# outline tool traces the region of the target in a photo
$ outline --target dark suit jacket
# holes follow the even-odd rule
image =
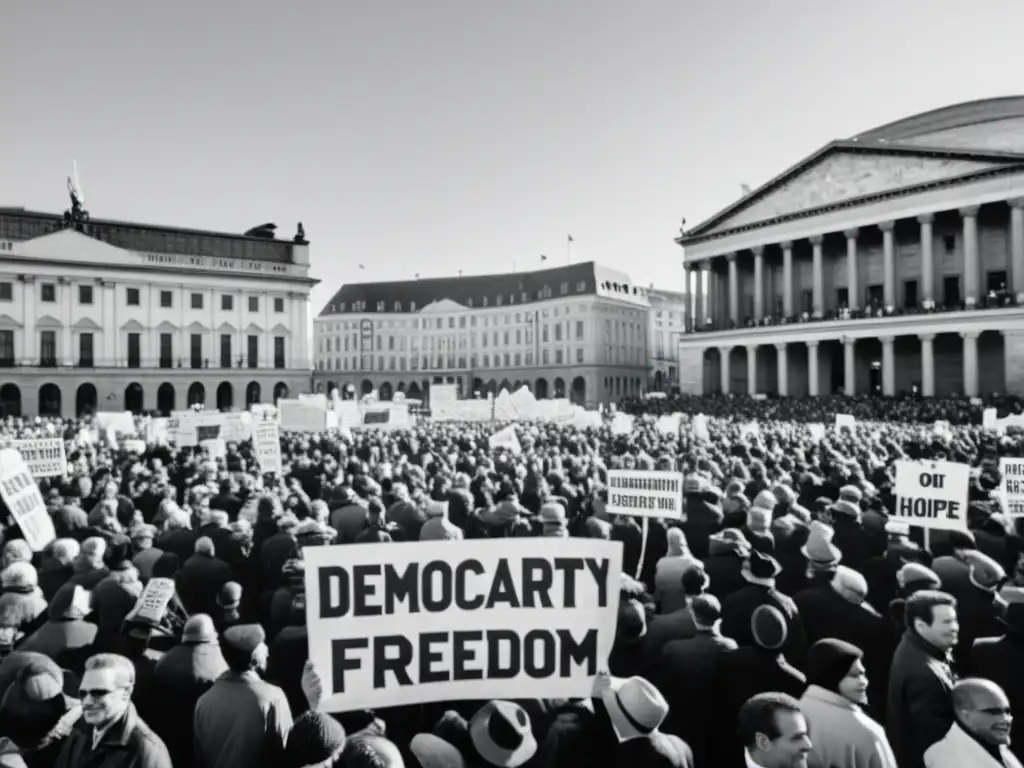
[[[924,768],[923,755],[930,746],[943,739],[955,720],[951,699],[951,691],[956,679],[946,657],[909,629],[904,634],[893,657],[889,681],[886,726],[887,735],[900,768]]]

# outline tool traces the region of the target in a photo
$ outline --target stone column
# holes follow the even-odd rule
[[[786,318],[790,317],[794,315],[793,296],[793,245],[791,241],[785,241],[780,244],[783,255],[783,313]]]
[[[856,339],[844,339],[844,393],[848,396],[856,395]]]
[[[847,289],[848,297],[847,304],[850,310],[855,310],[859,308],[859,269],[857,249],[857,239],[859,232],[859,228],[851,228],[844,231],[847,248]]]
[[[776,343],[775,347],[777,351],[777,386],[779,396],[789,396],[788,377],[788,347],[787,343]]]
[[[894,346],[894,336],[886,336],[880,338],[882,345],[882,367],[883,395],[890,397],[895,394],[895,369]]]
[[[76,284],[65,278],[59,278],[64,309],[65,326],[62,330],[62,356],[64,366],[71,366],[75,365],[73,342],[74,331],[72,321],[72,295],[76,288]]]
[[[732,347],[719,347],[720,365],[721,388],[723,394],[728,394],[730,390],[730,358]]]
[[[969,397],[977,396],[979,392],[978,357],[978,350],[977,346],[979,336],[978,332],[965,332],[961,334],[963,341],[963,360],[964,394]]]
[[[934,344],[935,334],[919,334],[921,345],[922,395],[928,397],[935,397],[934,351]]]
[[[885,221],[878,224],[883,236],[883,265],[884,287],[884,303],[886,307],[896,307],[896,281],[895,270],[894,221]]]
[[[929,213],[918,216],[918,220],[920,224],[921,278],[922,289],[920,297],[922,301],[930,301],[934,299],[934,285],[933,242],[934,237],[933,230],[934,214]]]
[[[819,341],[807,341],[808,353],[808,394],[811,396],[819,396],[820,381],[818,359],[818,355]]]
[[[737,259],[737,254],[733,253],[727,256],[728,264],[729,294],[729,319],[738,327],[740,323],[739,310],[739,283]]]
[[[683,267],[685,278],[685,292],[686,296],[685,303],[685,323],[688,328],[696,328],[696,324],[694,303],[695,297],[693,281],[693,275],[695,271],[691,265],[684,262]]]
[[[700,328],[704,327],[704,322],[707,315],[706,306],[706,287],[704,281],[704,263],[698,263],[694,271],[695,279],[695,327]]]
[[[765,315],[764,306],[764,287],[765,283],[764,276],[764,250],[763,246],[756,246],[753,248],[754,264],[754,316],[755,322],[761,321]]]
[[[813,316],[817,318],[823,317],[824,313],[823,257],[823,236],[817,235],[810,238],[812,249],[812,262],[813,294],[812,298]]]
[[[38,364],[38,359],[39,332],[36,325],[39,318],[36,307],[36,278],[31,275],[21,275],[23,316],[22,343],[20,354],[16,357],[19,364],[34,366]],[[70,315],[67,319],[70,325]]]
[[[977,216],[980,206],[969,206],[959,209],[963,219],[964,263],[964,295],[965,305],[969,308],[975,306],[980,295],[978,283],[979,271]]]
[[[752,395],[757,394],[758,390],[758,379],[757,381],[758,361],[758,345],[747,345],[746,349],[747,353],[747,366],[748,394]]]
[[[1010,209],[1010,278],[1006,289],[1017,295],[1024,293],[1024,198],[1016,198],[1009,201]]]
[[[703,278],[704,282],[704,302],[705,308],[703,321],[709,319],[714,320],[716,311],[716,285],[715,274],[713,270],[713,260],[710,259],[702,263]]]

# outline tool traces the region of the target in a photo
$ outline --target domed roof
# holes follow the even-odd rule
[[[851,139],[860,142],[876,141],[889,142],[901,142],[918,137],[981,124],[1024,118],[1024,94],[966,102],[935,109],[882,125],[856,135]]]

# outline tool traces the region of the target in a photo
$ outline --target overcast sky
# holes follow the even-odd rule
[[[342,282],[532,269],[546,253],[550,264],[565,263],[567,234],[574,235],[573,260],[594,260],[625,269],[639,282],[677,289],[683,285],[679,249],[672,241],[684,215],[691,226],[738,198],[742,183],[757,186],[827,142],[920,111],[967,100],[1022,92],[1024,3],[1007,0],[864,0],[850,4],[815,0],[431,0],[273,3],[219,0],[52,2],[11,2],[3,10],[4,39],[0,62],[0,204],[61,212],[67,205],[64,180],[75,159],[92,216],[238,232],[270,220],[289,238],[301,219],[312,244],[315,313]]]

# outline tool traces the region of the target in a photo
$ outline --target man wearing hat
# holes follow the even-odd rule
[[[781,566],[775,558],[754,549],[749,552],[743,567],[742,576],[748,584],[724,599],[722,610],[722,633],[727,637],[733,638],[740,646],[755,647],[751,618],[759,606],[766,605],[776,608],[786,620],[786,639],[781,651],[789,662],[799,667],[805,658],[807,647],[805,631],[797,606],[792,599],[776,589],[775,580],[781,571]]]
[[[186,621],[180,643],[170,649],[156,665],[154,673],[154,682],[160,697],[160,707],[154,709],[151,725],[168,746],[175,766],[192,763],[194,752],[193,714],[199,698],[211,688],[218,678],[229,670],[222,654],[212,619],[204,614],[197,614]]]
[[[242,624],[228,628],[221,639],[221,649],[229,670],[197,701],[194,718],[196,761],[201,765],[223,768],[249,768],[256,765],[281,765],[288,733],[292,726],[292,715],[285,693],[279,688],[262,680],[268,657],[265,632],[258,624]]]

